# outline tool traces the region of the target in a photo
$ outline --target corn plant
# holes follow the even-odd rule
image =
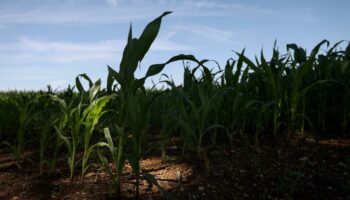
[[[83,142],[83,146],[82,169],[82,178],[90,166],[88,163],[88,160],[90,156],[94,151],[96,147],[103,146],[106,144],[102,142],[98,142],[94,144],[91,144],[91,140],[95,130],[97,123],[98,125],[99,119],[107,112],[103,109],[112,96],[108,95],[106,96],[98,97],[99,91],[100,93],[101,81],[99,80],[93,84],[89,90],[89,104],[84,110],[82,114],[82,118],[84,126],[85,127],[83,133],[82,138]]]
[[[283,101],[285,97],[284,85],[284,76],[286,64],[285,62],[286,58],[285,56],[281,57],[280,58],[278,50],[274,46],[272,58],[268,63],[265,58],[263,52],[261,52],[260,61],[256,58],[256,64],[241,53],[237,53],[237,54],[243,62],[247,64],[247,68],[254,71],[250,73],[250,77],[248,81],[248,85],[255,87],[256,91],[252,92],[254,93],[251,100],[258,102],[262,101],[262,105],[267,104],[271,104],[273,112],[272,111],[273,115],[272,119],[273,123],[273,136],[276,137],[277,135],[278,129],[281,124],[282,111]],[[259,118],[257,121],[261,121]],[[255,130],[259,132],[261,130]],[[259,117],[261,114],[256,116]],[[262,109],[267,111],[267,109]]]
[[[109,163],[106,157],[99,151],[98,152],[99,157],[101,161],[111,178],[116,188],[116,194],[119,195],[120,193],[121,178],[122,172],[123,167],[125,163],[125,158],[123,154],[123,144],[125,140],[126,142],[127,136],[122,129],[117,132],[121,133],[121,139],[120,137],[118,146],[115,146],[109,130],[108,128],[104,128],[104,136],[106,140],[106,142],[104,146],[108,147],[109,152],[111,156],[113,163],[116,167],[116,173],[114,174],[111,169],[109,165]]]
[[[173,114],[163,113],[161,117],[162,122],[162,126],[160,130],[161,154],[161,158],[162,162],[165,162],[167,159],[166,147],[168,143],[172,133],[177,127],[172,123],[173,121],[171,115]]]
[[[42,122],[42,127],[40,127],[39,136],[39,145],[40,143],[39,152],[39,164],[40,174],[43,174],[43,170],[45,165],[49,166],[51,168],[55,162],[55,155],[51,158],[51,162],[50,160],[46,158],[46,153],[49,148],[50,144],[55,137],[58,135],[54,134],[55,129],[53,128],[56,123],[57,119],[58,120],[56,115],[52,113],[52,111],[47,107],[44,108],[48,110],[48,113],[39,113],[39,119],[41,124]],[[46,103],[50,102],[48,98],[45,97],[44,99]],[[52,114],[52,117],[48,117],[47,114]],[[57,142],[53,144],[55,145],[53,146],[58,145]],[[51,173],[51,170],[48,172]]]
[[[100,145],[100,143],[92,144],[91,146],[90,141],[92,136],[100,117],[105,113],[103,110],[104,107],[111,97],[112,96],[106,96],[98,98],[97,99],[97,95],[100,90],[100,85],[101,83],[99,79],[95,84],[92,84],[88,94],[89,98],[89,104],[84,106],[83,102],[83,98],[85,94],[83,92],[83,88],[78,78],[77,79],[77,85],[78,89],[81,93],[81,97],[78,104],[75,108],[72,101],[68,106],[65,101],[57,96],[52,96],[53,100],[58,103],[61,113],[60,117],[57,120],[57,125],[55,125],[55,129],[59,137],[57,139],[57,145],[59,146],[61,140],[66,146],[68,153],[68,164],[70,172],[70,179],[73,179],[75,164],[76,166],[76,157],[77,151],[80,145],[83,145],[82,170],[81,174],[83,178],[90,165],[87,163],[90,156],[96,147]],[[65,134],[66,126],[69,128],[68,135]],[[83,77],[87,77],[85,74]]]
[[[20,105],[18,101],[18,95],[10,95],[10,93],[0,92],[0,136],[1,140],[6,141],[10,141],[11,138],[10,135],[16,132],[19,118],[20,110]]]
[[[166,81],[177,93],[182,99],[177,106],[180,111],[180,115],[178,116],[172,115],[178,124],[184,131],[183,137],[184,141],[182,152],[182,157],[188,144],[189,143],[195,141],[195,147],[198,158],[205,161],[205,168],[209,169],[209,161],[207,157],[202,155],[206,155],[206,148],[202,148],[204,136],[209,133],[213,129],[218,128],[225,128],[221,125],[217,124],[217,117],[215,108],[219,98],[223,96],[223,94],[230,88],[221,88],[217,89],[215,88],[214,79],[215,74],[211,72],[208,68],[202,65],[200,65],[191,71],[188,67],[185,67],[183,88],[176,87],[172,81]],[[200,67],[202,67],[202,76],[199,80],[195,77],[195,73]]]
[[[328,40],[324,40],[318,44],[312,51],[309,57],[305,59],[305,52],[294,44],[287,45],[287,49],[294,49],[294,59],[291,71],[292,78],[291,83],[291,88],[289,96],[290,119],[289,124],[289,129],[292,133],[295,129],[294,126],[295,126],[297,115],[298,117],[298,111],[297,109],[301,102],[301,101],[305,94],[310,88],[309,86],[302,88],[303,79],[306,74],[311,70],[315,62],[316,56],[319,51],[320,47],[324,44],[330,45],[329,44]],[[298,66],[297,68],[296,63]]]
[[[256,116],[254,117],[255,121],[253,129],[254,127],[253,141],[254,139],[253,149],[256,153],[260,153],[260,141],[261,137],[266,130],[269,123],[268,123],[271,118],[269,115],[271,115],[269,111],[271,109],[269,109],[274,103],[273,101],[267,102],[255,100],[249,100],[245,105],[245,112],[247,112],[251,114],[251,116]]]
[[[164,63],[151,65],[148,69],[145,76],[139,79],[135,78],[134,74],[137,67],[144,57],[158,34],[160,27],[162,18],[172,12],[166,12],[148,24],[139,38],[133,38],[132,33],[132,29],[130,26],[128,37],[127,44],[123,52],[123,56],[120,65],[119,73],[110,67],[108,67],[109,72],[107,80],[107,92],[112,92],[113,81],[117,81],[120,87],[118,92],[122,99],[119,114],[118,121],[119,130],[128,130],[128,134],[132,135],[131,140],[131,154],[127,156],[127,158],[136,176],[135,186],[136,190],[136,198],[139,194],[140,172],[139,162],[142,152],[141,145],[145,137],[145,135],[149,122],[149,109],[151,104],[155,98],[145,99],[139,94],[145,92],[144,85],[146,79],[161,72],[164,67],[168,64],[180,60],[191,60],[196,62],[200,62],[191,55],[178,55],[173,57]]]
[[[285,64],[286,57],[280,58],[279,53],[275,48],[273,51],[273,55],[270,62],[267,62],[264,56],[262,51],[261,54],[261,63],[257,70],[261,69],[267,77],[266,83],[264,84],[266,88],[265,90],[269,100],[270,99],[273,106],[273,136],[276,137],[279,130],[280,122],[282,115],[282,106],[283,100],[285,96],[284,85],[284,78],[283,74],[285,70],[286,65]]]
[[[346,56],[349,51],[349,44],[344,51],[337,50],[338,46],[345,41],[340,41],[334,45],[323,54],[319,54],[314,65],[312,73],[309,73],[305,79],[306,84],[310,85],[317,80],[333,80],[337,82],[336,84],[328,82],[312,89],[308,92],[306,101],[305,102],[307,107],[306,112],[310,119],[315,124],[316,130],[314,131],[321,132],[328,131],[345,133],[348,109],[349,109],[347,102],[348,100],[348,92],[346,88],[350,85],[347,77],[349,73],[348,61]],[[326,95],[331,93],[333,95]],[[338,124],[342,121],[341,125]]]
[[[15,161],[19,169],[21,169],[21,166],[23,162],[22,154],[26,143],[26,133],[30,127],[29,127],[32,122],[32,115],[34,115],[34,106],[37,100],[37,97],[24,104],[21,108],[21,110],[19,114],[18,124],[18,128],[16,134],[16,140],[12,143],[11,143],[7,141],[4,141],[1,143],[9,147],[11,151],[12,157]]]
[[[145,77],[141,79],[135,79],[134,73],[138,64],[143,58],[153,42],[158,33],[162,17],[170,13],[166,12],[155,20],[148,24],[139,39],[132,38],[132,29],[129,30],[128,42],[124,50],[119,72],[114,71],[112,68],[109,68],[109,79],[113,82],[113,77],[120,85],[120,92],[123,98],[122,101],[124,105],[122,105],[120,114],[121,114],[120,130],[125,130],[129,128],[132,135],[132,152],[128,157],[128,159],[136,176],[136,180],[135,184],[136,190],[136,195],[138,198],[139,192],[139,186],[140,170],[139,161],[141,157],[141,145],[146,129],[147,131],[149,111],[147,110],[149,106],[149,102],[144,102],[137,94],[138,91],[143,88],[143,85],[146,78],[159,72],[164,66],[150,67]],[[106,88],[110,91],[111,85],[111,81],[110,82],[110,87]]]
[[[57,118],[57,123],[54,127],[56,131],[57,135],[56,143],[56,147],[54,155],[54,162],[52,167],[55,165],[57,153],[58,153],[58,148],[62,142],[65,144],[68,152],[67,160],[70,173],[70,179],[73,180],[74,170],[76,161],[76,152],[79,144],[81,140],[81,132],[83,120],[81,116],[81,100],[75,108],[73,107],[72,102],[68,105],[64,100],[54,94],[52,97],[51,95],[53,101],[57,102],[60,110],[60,114],[58,120]],[[69,130],[67,136],[65,132],[67,126]]]
[[[228,138],[232,141],[233,137],[237,134],[244,135],[245,119],[245,105],[253,96],[248,92],[247,87],[249,67],[245,67],[243,70],[243,61],[242,56],[240,56],[238,60],[229,59],[225,65],[224,72],[221,77],[221,83],[220,87],[225,88],[232,88],[227,93],[223,95],[222,102],[217,106],[220,106],[220,117],[219,121],[223,122],[228,130]],[[244,51],[240,54],[240,55],[244,55]]]

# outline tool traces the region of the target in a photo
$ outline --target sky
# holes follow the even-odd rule
[[[350,0],[295,0],[291,1],[271,0],[0,0],[0,90],[35,90],[44,89],[49,85],[58,90],[66,88],[69,84],[74,85],[75,77],[80,74],[85,73],[95,81],[100,78],[105,86],[107,74],[107,65],[111,66],[118,71],[130,24],[132,24],[134,37],[139,37],[146,24],[166,11],[174,11],[169,15],[164,17],[158,37],[136,71],[136,77],[142,77],[150,64],[163,63],[173,56],[182,53],[195,55],[199,60],[203,59],[216,60],[221,66],[225,65],[227,59],[236,57],[234,51],[240,51],[245,48],[247,56],[253,59],[262,50],[269,57],[275,40],[280,51],[286,53],[286,43],[296,43],[309,51],[324,38],[328,40],[333,44],[341,40],[350,40],[350,28],[348,20],[350,16]],[[168,74],[176,83],[181,84],[183,68],[183,63],[179,62],[168,66],[162,72]],[[147,81],[147,85],[151,86],[152,82],[158,82],[161,78],[157,76]],[[210,62],[209,67],[216,68],[215,62]]]

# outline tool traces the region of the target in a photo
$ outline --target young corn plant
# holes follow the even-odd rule
[[[319,51],[320,47],[325,44],[329,45],[329,42],[326,40],[321,41],[312,51],[308,58],[306,58],[306,52],[295,44],[291,44],[287,45],[287,49],[294,49],[294,60],[292,60],[292,67],[290,70],[291,76],[292,78],[290,87],[291,87],[288,100],[289,110],[289,133],[293,133],[296,128],[295,127],[297,122],[297,118],[300,113],[298,111],[298,107],[302,101],[303,97],[305,97],[306,92],[310,89],[310,85],[306,86],[303,86],[303,79],[312,69],[316,60],[316,56]],[[318,80],[319,83],[324,82],[324,80]],[[305,115],[302,112],[301,115]]]
[[[99,91],[100,93],[101,81],[99,80],[93,84],[89,90],[89,104],[84,110],[82,114],[83,123],[85,128],[84,129],[82,137],[83,142],[83,146],[82,169],[82,178],[84,178],[84,175],[90,166],[90,164],[88,164],[88,160],[91,154],[95,151],[96,147],[106,146],[106,144],[102,142],[98,142],[94,144],[91,144],[91,140],[99,120],[107,111],[104,110],[104,108],[109,101],[113,97],[109,95],[98,97]]]
[[[308,73],[304,80],[304,85],[310,85],[318,80],[328,80],[328,82],[313,88],[307,93],[307,98],[303,98],[302,108],[306,107],[305,113],[309,120],[314,124],[315,132],[340,132],[345,133],[345,128],[346,114],[349,107],[347,103],[349,100],[347,88],[349,85],[349,81],[344,77],[348,77],[349,70],[346,54],[347,51],[337,50],[338,46],[345,41],[340,41],[334,45],[323,54],[319,54],[313,68],[312,73]],[[345,49],[349,51],[349,47]],[[338,123],[342,122],[340,126]],[[333,95],[327,95],[331,93]]]
[[[159,91],[150,90],[150,93],[147,95],[156,95],[160,94],[160,97],[155,100],[151,107],[152,112],[150,116],[151,120],[153,120],[149,122],[159,129],[160,148],[161,154],[161,159],[163,163],[168,160],[167,151],[167,146],[173,133],[175,132],[177,127],[174,125],[172,116],[170,115],[177,111],[176,103],[177,95],[170,89],[165,89],[163,88]],[[169,78],[166,74],[162,74],[163,77]]]
[[[253,145],[253,149],[256,153],[260,153],[261,152],[260,145],[260,140],[264,131],[266,131],[268,125],[268,121],[272,118],[269,115],[269,107],[275,103],[273,101],[265,103],[264,101],[251,100],[246,103],[245,107],[245,111],[248,112],[252,112],[252,116],[256,116],[253,118],[255,119],[253,139],[254,140]]]
[[[223,123],[228,130],[228,138],[232,141],[234,136],[237,134],[243,135],[244,131],[245,122],[244,118],[245,114],[245,104],[252,98],[248,91],[247,87],[249,67],[245,67],[243,70],[243,62],[242,57],[238,57],[240,58],[236,61],[232,59],[227,60],[225,67],[224,72],[221,77],[221,88],[231,88],[227,93],[223,95],[223,99],[221,104],[219,104],[221,112],[219,121],[223,122]],[[244,55],[244,50],[243,52],[239,55]]]
[[[76,162],[76,157],[78,145],[80,144],[81,140],[81,131],[83,124],[82,111],[82,106],[81,99],[77,106],[73,107],[72,101],[68,106],[66,101],[55,95],[52,95],[51,97],[53,101],[58,103],[58,106],[60,110],[60,114],[58,120],[57,118],[57,123],[54,127],[57,133],[55,153],[54,154],[54,160],[52,164],[51,172],[56,163],[56,158],[58,151],[60,145],[64,143],[67,149],[68,153],[67,160],[70,173],[70,180],[73,180],[74,170]],[[68,129],[67,133],[64,132]]]
[[[19,118],[20,108],[17,95],[15,96],[9,94],[11,93],[1,92],[0,93],[0,137],[2,141],[10,141],[11,137],[12,134],[16,132],[18,126],[18,122]]]
[[[237,53],[237,54],[252,72],[250,73],[249,86],[252,89],[258,89],[254,93],[252,101],[263,102],[267,102],[267,104],[271,104],[273,112],[272,122],[273,130],[273,134],[274,138],[276,138],[279,128],[282,123],[281,119],[282,117],[283,101],[285,97],[285,91],[284,76],[286,65],[286,57],[284,56],[280,57],[275,43],[271,60],[268,62],[265,58],[263,53],[261,50],[260,63],[257,57],[256,60],[256,64],[241,53]]]
[[[118,93],[121,97],[121,102],[118,119],[118,129],[126,131],[131,137],[131,141],[125,143],[131,146],[131,154],[126,156],[131,166],[136,177],[135,184],[136,192],[136,198],[138,198],[141,171],[139,161],[142,156],[142,150],[141,146],[146,134],[149,123],[149,118],[150,106],[154,99],[144,99],[140,94],[145,93],[144,82],[145,84],[146,79],[159,73],[160,73],[167,64],[180,60],[191,60],[196,62],[200,62],[191,55],[178,55],[173,57],[164,63],[151,65],[148,69],[145,76],[141,78],[136,78],[134,74],[139,64],[143,59],[154,41],[159,31],[162,18],[172,12],[165,12],[146,26],[139,38],[133,38],[132,29],[130,26],[128,37],[127,44],[123,52],[123,56],[120,65],[119,73],[110,67],[108,67],[109,72],[107,80],[107,92],[111,93],[113,90],[113,82],[116,81],[120,87]]]
[[[47,155],[46,154],[49,147],[50,142],[51,143],[55,136],[56,135],[52,133],[55,131],[53,128],[57,120],[57,118],[58,117],[54,116],[51,118],[45,118],[44,119],[45,115],[42,115],[40,116],[41,120],[47,119],[43,122],[43,125],[40,132],[39,133],[39,142],[40,146],[39,151],[39,155],[40,159],[39,164],[40,174],[43,174],[44,170],[44,166],[50,166],[50,164],[53,164],[47,159]],[[52,161],[54,160],[53,158]]]
[[[201,78],[197,79],[194,75],[199,66],[193,69],[192,71],[186,67],[184,71],[184,82],[183,89],[176,87],[172,81],[166,81],[172,88],[182,99],[177,106],[180,111],[179,116],[172,115],[178,124],[184,131],[183,138],[184,140],[182,156],[184,155],[185,149],[188,144],[194,141],[197,155],[199,161],[204,161],[204,166],[205,170],[209,171],[209,160],[206,155],[206,148],[203,148],[203,144],[204,136],[209,133],[212,129],[219,128],[225,128],[221,125],[217,124],[216,114],[215,113],[218,100],[226,93],[229,88],[221,88],[217,89],[215,88],[213,79],[214,75],[206,66],[200,65],[203,69]]]
[[[30,117],[31,121],[30,131],[32,135],[36,134],[35,137],[31,138],[26,137],[27,142],[29,140],[35,144],[39,144],[39,165],[40,173],[42,176],[44,169],[45,165],[49,163],[49,159],[47,159],[47,154],[49,147],[50,143],[55,136],[53,127],[56,121],[57,117],[54,113],[54,108],[55,108],[50,96],[52,92],[49,87],[49,91],[39,91],[34,99],[34,103],[32,109],[33,111]]]
[[[166,162],[168,159],[167,152],[166,148],[172,135],[172,133],[176,131],[177,127],[173,122],[173,118],[172,116],[177,108],[175,107],[177,104],[173,102],[176,101],[176,97],[174,97],[170,99],[163,99],[164,106],[170,106],[167,108],[162,107],[164,111],[165,110],[169,113],[163,113],[161,116],[161,120],[162,126],[160,132],[160,136],[161,148],[160,146],[161,152],[161,158],[162,162]],[[172,101],[171,105],[168,104]],[[168,97],[172,97],[174,95],[172,95]]]
[[[280,58],[278,50],[274,48],[273,51],[273,55],[269,63],[264,57],[263,52],[261,52],[261,63],[257,70],[262,70],[266,77],[265,84],[264,84],[267,97],[265,101],[269,99],[272,104],[273,109],[273,136],[276,137],[278,133],[281,122],[281,117],[283,117],[282,112],[283,100],[285,96],[285,87],[284,80],[285,66],[286,68],[285,61],[286,57]],[[269,104],[269,102],[266,103]]]
[[[120,196],[121,188],[121,180],[122,170],[125,163],[125,158],[123,154],[123,144],[125,140],[126,142],[127,136],[123,130],[118,130],[118,132],[122,135],[119,139],[119,141],[118,146],[115,146],[109,130],[108,128],[104,128],[104,136],[106,140],[106,143],[104,144],[108,149],[112,159],[113,163],[116,167],[116,173],[114,174],[112,170],[106,157],[99,151],[98,152],[99,157],[104,167],[107,171],[116,187],[116,194]]]
[[[105,113],[104,108],[112,96],[97,97],[100,91],[101,81],[99,80],[92,84],[91,81],[87,75],[83,74],[78,76],[76,80],[77,87],[81,95],[80,101],[75,108],[72,103],[68,105],[65,101],[57,96],[52,96],[52,99],[57,102],[61,111],[61,116],[57,121],[58,125],[55,125],[55,129],[58,135],[60,140],[57,140],[57,145],[62,141],[66,146],[68,153],[68,164],[70,172],[70,179],[73,179],[75,165],[77,164],[76,158],[78,149],[81,144],[83,146],[82,167],[81,174],[83,178],[90,165],[88,162],[90,156],[94,151],[96,147],[106,145],[100,141],[91,145],[91,141],[93,134],[101,116]],[[82,85],[79,79],[80,76],[88,80],[90,87],[88,93],[85,93]],[[88,96],[89,100],[88,105],[83,104],[84,96]],[[64,134],[65,126],[69,127],[68,135]]]
[[[300,132],[304,133],[305,122],[306,120],[311,127],[313,122],[307,114],[308,114],[307,110],[313,110],[305,107],[307,104],[312,107],[315,105],[319,105],[319,109],[318,118],[321,123],[319,124],[324,124],[326,114],[323,112],[328,110],[330,106],[334,107],[334,101],[339,101],[334,99],[329,101],[335,95],[325,95],[331,92],[328,88],[338,88],[338,90],[343,90],[344,97],[338,99],[348,99],[349,91],[349,86],[335,73],[337,69],[337,64],[331,62],[333,55],[333,50],[339,43],[335,44],[328,52],[327,55],[318,55],[321,46],[325,44],[329,47],[329,42],[325,40],[316,45],[309,57],[305,58],[306,52],[295,44],[287,45],[287,49],[294,49],[294,56],[291,56],[291,62],[292,68],[291,72],[292,78],[291,82],[292,86],[289,96],[290,96],[290,130],[294,130],[299,118],[301,118],[300,128]],[[311,95],[313,91],[328,91],[317,93],[318,98],[314,100],[313,104],[308,103],[312,97]],[[332,66],[331,69],[323,69],[324,65],[328,66]],[[299,54],[303,55],[301,60]],[[339,74],[341,73],[339,69]]]
[[[24,104],[21,108],[19,115],[17,132],[16,133],[16,140],[12,143],[11,143],[7,141],[4,141],[1,143],[9,147],[11,152],[12,157],[15,161],[18,168],[21,169],[21,167],[23,162],[23,158],[22,156],[25,144],[26,144],[26,133],[30,127],[29,127],[32,121],[33,121],[32,117],[34,114],[35,110],[33,109],[35,104],[37,100],[37,96],[35,98]]]
[[[65,142],[62,139],[63,133],[66,132],[69,127],[68,123],[70,116],[73,101],[71,100],[69,104],[67,106],[66,100],[65,100],[61,98],[56,95],[50,95],[51,100],[52,102],[57,104],[58,110],[54,117],[53,124],[54,129],[56,134],[55,133],[54,140],[55,140],[53,153],[52,158],[46,161],[49,169],[49,174],[52,174],[55,168],[57,163],[57,159],[60,148]],[[70,173],[73,174],[73,167],[71,170],[70,168]],[[72,178],[73,175],[71,175],[71,180]]]

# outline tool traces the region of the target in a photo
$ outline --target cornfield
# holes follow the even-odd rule
[[[139,197],[141,180],[146,180],[150,183],[160,187],[154,175],[142,169],[140,162],[149,152],[147,144],[150,138],[159,138],[159,142],[153,151],[158,151],[163,163],[168,161],[167,149],[171,144],[171,138],[178,138],[181,153],[179,160],[186,160],[186,154],[194,154],[197,160],[204,161],[204,170],[210,170],[208,151],[219,146],[230,147],[237,138],[244,140],[256,152],[260,152],[264,145],[264,141],[271,141],[276,145],[292,143],[296,136],[320,139],[324,137],[350,137],[350,42],[342,41],[332,45],[326,40],[321,41],[309,52],[296,44],[287,44],[285,52],[280,52],[276,47],[272,48],[272,57],[267,59],[262,51],[254,60],[248,58],[243,51],[238,52],[217,70],[211,69],[209,60],[199,60],[193,55],[177,55],[162,63],[149,66],[143,78],[136,78],[134,74],[138,64],[142,61],[158,34],[162,19],[171,12],[166,12],[147,25],[139,38],[134,38],[131,26],[119,69],[108,66],[107,87],[102,89],[101,80],[93,81],[85,74],[77,75],[76,85],[63,91],[54,91],[49,87],[44,91],[4,91],[0,93],[0,135],[2,148],[7,148],[20,170],[26,161],[23,154],[28,148],[38,153],[38,158],[33,161],[41,175],[53,174],[58,167],[59,158],[63,156],[69,169],[66,175],[72,181],[78,178],[78,172],[83,180],[87,173],[102,166],[112,180],[115,195],[121,195],[122,176],[126,165],[130,165],[132,171],[135,197]],[[177,85],[168,75],[163,75],[162,88],[157,87],[147,88],[144,81],[155,75],[160,74],[167,64],[177,62],[184,71],[182,83]],[[86,81],[89,88],[84,88],[81,81]]]

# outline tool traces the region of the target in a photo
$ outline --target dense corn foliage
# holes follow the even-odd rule
[[[309,54],[301,47],[295,44],[288,44],[286,50],[282,55],[275,46],[271,58],[267,59],[262,51],[253,61],[246,57],[243,51],[235,55],[216,71],[210,69],[208,60],[198,61],[193,55],[178,55],[161,64],[154,64],[149,67],[144,77],[137,79],[134,75],[135,70],[146,54],[156,37],[160,28],[162,18],[171,12],[167,12],[149,23],[139,38],[133,38],[131,27],[121,63],[118,71],[108,66],[107,88],[102,89],[100,79],[94,83],[86,74],[79,75],[76,80],[77,93],[70,86],[63,92],[53,91],[49,86],[47,91],[9,91],[0,93],[0,132],[1,144],[9,148],[19,167],[23,161],[21,155],[26,147],[36,148],[40,155],[38,168],[42,174],[45,170],[50,173],[55,169],[57,158],[61,152],[67,156],[67,162],[72,180],[78,165],[83,177],[91,165],[89,158],[96,153],[112,178],[116,186],[116,193],[120,193],[120,178],[126,160],[131,166],[135,177],[135,193],[137,197],[141,177],[154,182],[154,178],[149,174],[143,173],[139,161],[144,155],[143,144],[153,129],[152,134],[159,134],[160,142],[159,148],[164,162],[167,158],[165,149],[171,137],[176,136],[181,138],[183,154],[188,151],[196,152],[197,156],[206,160],[206,148],[229,141],[236,137],[248,138],[258,152],[262,138],[269,138],[275,141],[287,140],[294,134],[312,134],[317,137],[325,134],[348,137],[350,129],[350,42],[342,41],[332,46],[325,40],[316,45]],[[184,65],[183,82],[179,85],[165,75],[164,88],[146,88],[144,84],[146,79],[161,72],[168,63],[185,60],[195,66]],[[89,88],[85,90],[80,81],[82,77],[88,81]],[[108,157],[115,166],[115,173],[110,167]],[[208,161],[205,167],[209,168]],[[82,156],[77,156],[80,151]]]

